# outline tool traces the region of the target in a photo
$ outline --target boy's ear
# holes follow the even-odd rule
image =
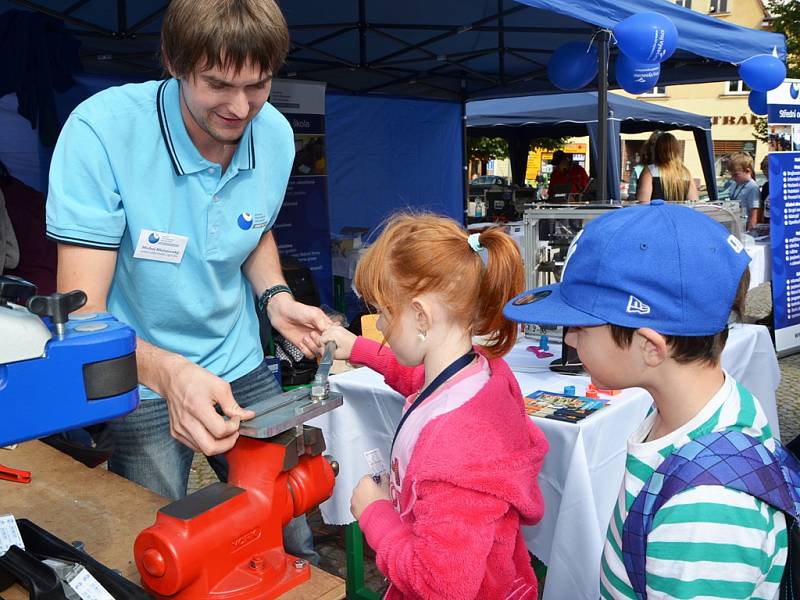
[[[658,366],[666,360],[670,355],[670,350],[664,336],[650,328],[640,328],[636,330],[637,340],[637,345],[641,353],[642,359],[647,366],[654,367]]]

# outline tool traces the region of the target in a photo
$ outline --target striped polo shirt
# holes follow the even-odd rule
[[[179,84],[175,79],[112,87],[89,98],[73,111],[62,130],[52,158],[47,206],[47,235],[56,242],[117,251],[116,267],[107,298],[108,311],[133,327],[139,337],[157,346],[182,355],[229,382],[255,369],[263,358],[253,292],[240,267],[275,220],[282,203],[294,155],[293,133],[286,119],[267,102],[246,129],[227,170],[204,158],[191,141],[181,116]],[[186,247],[180,262],[159,261],[160,256],[174,254],[181,239]],[[151,250],[145,257],[133,255],[146,243]],[[156,396],[148,388],[141,389],[144,398]]]
[[[785,517],[782,512],[745,493],[718,486],[697,486],[676,495],[656,513],[647,545],[646,578],[648,598],[756,598],[770,600],[776,597],[787,557],[787,537]],[[775,443],[765,415],[756,399],[726,373],[723,386],[691,421],[667,436],[648,442],[644,442],[652,428],[657,414],[654,409],[629,440],[624,481],[608,530],[602,557],[600,589],[602,598],[636,598],[624,566],[621,549],[621,533],[629,508],[649,477],[670,454],[693,439],[713,431],[738,430],[762,441],[767,448],[774,451]]]

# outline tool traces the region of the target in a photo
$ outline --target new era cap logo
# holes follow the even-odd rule
[[[727,239],[729,245],[737,254],[742,252],[745,249],[742,243],[735,235],[731,234]]]
[[[651,310],[649,306],[634,296],[630,294],[626,310],[626,312],[630,313],[641,314],[649,314]]]

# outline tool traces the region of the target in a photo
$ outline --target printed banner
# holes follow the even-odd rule
[[[785,80],[777,89],[767,92],[768,119],[770,226],[772,262],[772,286],[776,351],[780,357],[800,351],[800,80]]]
[[[323,304],[333,305],[330,231],[327,184],[327,173],[325,145],[325,83],[275,79],[272,85],[270,103],[285,115],[294,130],[296,155],[283,205],[275,224],[274,231],[281,257],[292,256],[311,270]]]

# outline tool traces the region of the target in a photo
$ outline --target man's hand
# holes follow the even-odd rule
[[[232,448],[238,438],[240,421],[253,418],[256,414],[240,407],[234,400],[229,383],[186,359],[175,355],[175,359],[164,373],[163,394],[168,405],[171,435],[195,451],[211,456],[223,453]],[[225,420],[214,408],[218,404],[230,420]]]
[[[300,349],[306,357],[312,357],[316,355],[321,333],[332,325],[332,321],[323,313],[321,309],[297,302],[290,294],[282,293],[271,298],[267,305],[267,315],[272,326],[276,329],[288,340]]]

